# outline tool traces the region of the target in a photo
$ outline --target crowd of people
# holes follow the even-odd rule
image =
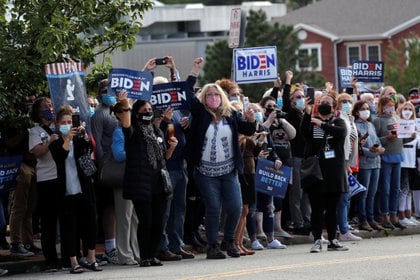
[[[420,136],[416,131],[402,139],[398,134],[398,121],[420,118],[419,88],[413,88],[408,94],[408,101],[391,86],[385,86],[379,94],[359,93],[354,78],[351,89],[338,94],[329,83],[312,97],[306,94],[306,86],[292,83],[294,73],[286,70],[284,86],[279,78],[257,103],[250,103],[239,85],[225,78],[196,88],[197,80],[204,63],[203,58],[195,58],[191,72],[186,79],[189,110],[154,110],[150,100],[130,100],[124,90],[116,96],[107,92],[108,80],[101,80],[97,96],[88,98],[92,134],[76,118],[71,106],[64,105],[55,113],[49,98],[40,96],[31,105],[30,116],[35,124],[26,135],[22,133],[19,148],[24,157],[16,183],[9,220],[10,228],[11,254],[27,257],[42,253],[45,258],[45,271],[53,272],[62,267],[73,273],[81,273],[87,270],[100,271],[103,264],[138,265],[142,267],[161,266],[163,262],[194,258],[197,248],[205,248],[207,260],[252,255],[260,249],[286,249],[280,238],[294,238],[291,234],[308,236],[315,241],[309,252],[320,253],[325,243],[329,252],[350,250],[340,242],[359,241],[358,231],[389,230],[420,225],[420,192],[418,152],[420,148]],[[267,158],[277,170],[283,165],[292,167],[292,178],[285,199],[256,191],[255,181],[256,165],[259,158]],[[167,56],[165,65],[170,72],[169,79],[155,76],[154,84],[181,81],[173,57]],[[350,197],[348,178],[351,173],[367,190]],[[319,176],[303,177],[302,168],[310,159],[319,165]],[[42,249],[34,245],[32,221],[39,222]],[[99,240],[105,244],[103,258],[96,259],[95,248]],[[158,66],[152,57],[142,71],[152,71]],[[61,264],[56,247],[58,241],[61,245]],[[89,168],[89,160],[95,161],[96,167]],[[322,235],[324,227],[327,231],[327,239]]]

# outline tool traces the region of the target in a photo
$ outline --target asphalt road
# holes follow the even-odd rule
[[[308,279],[312,280],[347,279],[373,279],[381,280],[420,279],[420,235],[410,235],[406,236],[392,236],[385,238],[365,239],[359,242],[344,243],[351,249],[345,252],[332,252],[326,251],[326,246],[320,254],[309,254],[310,244],[293,245],[284,250],[265,250],[257,252],[254,256],[249,256],[238,258],[228,258],[224,260],[206,260],[204,254],[198,255],[194,260],[185,260],[174,262],[165,262],[163,267],[141,268],[137,266],[105,266],[103,272],[87,272],[77,275],[70,274],[63,271],[55,273],[29,273],[7,276],[1,279],[86,279],[98,280],[119,279],[129,280],[136,279],[195,279],[276,279],[301,280]]]

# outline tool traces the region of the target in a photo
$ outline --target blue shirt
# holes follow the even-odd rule
[[[125,138],[123,133],[122,128],[119,124],[114,131],[112,137],[112,150],[113,156],[116,161],[121,162],[126,160],[125,142]]]

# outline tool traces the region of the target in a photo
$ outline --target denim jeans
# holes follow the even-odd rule
[[[381,190],[381,210],[382,214],[396,214],[398,205],[398,196],[400,189],[401,163],[388,163],[381,160],[381,169],[380,176],[381,186],[380,184]]]
[[[167,207],[164,216],[164,230],[163,237],[160,248],[161,251],[167,251],[168,249],[174,252],[178,252],[183,244],[184,228],[186,201],[187,174],[186,169],[180,169],[178,170],[169,170],[170,177],[173,185],[173,198],[168,201]]]
[[[359,197],[359,219],[361,223],[368,221],[374,221],[374,208],[375,196],[377,191],[380,171],[379,167],[374,169],[359,169],[358,178],[359,183],[366,187],[367,189],[366,191],[361,193]]]
[[[337,210],[337,220],[338,228],[341,234],[344,234],[348,232],[349,228],[348,221],[347,216],[348,218],[348,212],[350,201],[349,191],[345,193],[342,193],[339,200]]]
[[[257,193],[257,207],[258,211],[263,213],[263,230],[267,237],[273,237],[274,235],[274,200],[273,196],[268,195],[263,193]]]
[[[217,242],[221,208],[222,204],[226,215],[226,220],[224,228],[224,240],[229,241],[233,241],[236,227],[240,217],[242,209],[242,200],[240,186],[236,170],[228,174],[216,177],[205,176],[196,170],[194,175],[205,206],[205,220],[206,234],[208,242],[211,245],[217,244]]]

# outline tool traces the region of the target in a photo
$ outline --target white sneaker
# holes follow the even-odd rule
[[[324,238],[325,237],[321,235],[321,239],[320,239],[323,244],[325,244],[329,245],[330,243],[329,241]],[[309,234],[309,239],[313,242],[315,242],[314,237],[311,231]]]
[[[419,220],[418,222],[417,219],[413,216],[409,219],[407,220],[411,221],[415,226],[419,226],[420,224]]]
[[[279,230],[281,231],[275,231],[274,234],[275,237],[282,237],[288,239],[290,239],[294,237],[287,232],[283,230]]]
[[[354,233],[359,233],[359,230],[355,228],[353,228],[353,227],[349,225],[348,230],[349,228],[349,232]]]
[[[341,234],[340,232],[338,240],[341,241],[358,241],[362,240],[362,238],[351,233],[352,232],[348,232],[344,234]]]
[[[310,250],[310,253],[318,253],[322,251],[322,241],[323,240],[319,239],[317,240],[316,240],[314,244]]]
[[[287,246],[283,244],[279,241],[277,239],[273,239],[272,241],[267,244],[267,249],[286,249],[287,247]]]
[[[264,248],[262,244],[257,240],[254,240],[251,244],[251,248],[254,250],[263,250]]]
[[[406,218],[405,218],[401,220],[399,220],[399,222],[400,224],[406,227],[414,227],[415,225],[412,221]]]

